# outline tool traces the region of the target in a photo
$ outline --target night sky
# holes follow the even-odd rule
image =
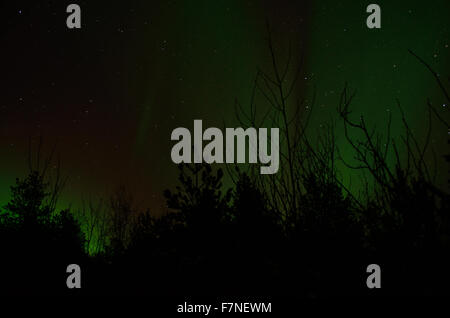
[[[27,170],[28,139],[32,138],[34,147],[41,135],[44,142],[44,150],[48,153],[54,144],[61,159],[62,171],[69,179],[60,204],[77,206],[84,199],[106,195],[122,183],[135,195],[138,205],[159,213],[163,202],[162,191],[176,183],[177,168],[170,158],[170,132],[180,126],[192,128],[194,119],[203,119],[204,125],[222,127],[224,119],[228,127],[235,127],[234,102],[236,98],[247,106],[257,68],[270,69],[270,58],[266,40],[266,19],[270,24],[277,51],[282,59],[291,40],[298,60],[303,52],[303,69],[296,93],[309,99],[315,86],[317,95],[312,134],[334,116],[340,93],[346,83],[357,92],[353,106],[355,117],[362,113],[369,124],[384,129],[389,112],[393,112],[392,135],[399,136],[403,129],[394,102],[398,98],[403,106],[408,120],[420,140],[424,139],[426,127],[426,98],[430,99],[442,116],[448,118],[448,106],[432,75],[408,52],[409,48],[427,61],[442,77],[446,84],[450,73],[450,30],[448,22],[450,4],[448,0],[420,1],[256,1],[4,1],[0,4],[1,20],[1,66],[2,78],[0,106],[0,206],[4,205],[10,197],[9,187],[17,177],[23,177]],[[366,6],[373,2],[380,4],[382,12],[382,26],[380,30],[366,28]],[[80,4],[82,15],[82,28],[69,30],[66,26],[66,6],[73,2]],[[448,132],[444,127],[435,125],[431,141],[439,156],[447,152]],[[342,131],[337,124],[338,143],[344,155],[352,156],[342,140]],[[438,159],[439,176],[445,179],[447,171],[445,161]],[[344,168],[342,178],[349,185],[355,177]]]

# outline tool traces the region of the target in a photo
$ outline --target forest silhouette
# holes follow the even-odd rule
[[[404,133],[400,141],[389,135],[390,119],[384,136],[368,127],[363,117],[352,119],[350,108],[353,95],[345,86],[338,102],[337,113],[344,128],[346,140],[353,151],[355,164],[346,162],[335,142],[336,127],[330,124],[314,142],[306,133],[311,110],[306,113],[303,101],[291,102],[290,98],[300,71],[289,64],[280,68],[269,36],[269,46],[274,68],[268,73],[258,70],[252,95],[260,94],[267,103],[265,110],[252,103],[248,108],[236,103],[236,113],[243,127],[260,127],[266,124],[280,128],[283,146],[280,150],[280,173],[268,176],[259,175],[257,167],[227,166],[226,171],[207,164],[179,164],[179,179],[177,188],[163,192],[167,203],[167,212],[158,217],[147,211],[142,212],[134,206],[133,196],[121,187],[107,200],[90,201],[79,210],[56,210],[56,203],[64,184],[58,166],[56,176],[50,177],[52,154],[40,163],[40,145],[37,157],[29,159],[29,174],[11,186],[11,198],[8,204],[0,209],[0,270],[3,290],[19,293],[33,292],[43,289],[67,292],[65,270],[68,264],[79,264],[82,269],[82,290],[117,293],[142,292],[164,295],[256,295],[293,294],[302,299],[313,299],[383,297],[439,297],[444,294],[450,281],[448,256],[450,252],[449,192],[435,185],[426,156],[429,140],[420,145],[402,114]],[[339,178],[338,161],[365,174],[365,191],[356,197]],[[366,287],[367,266],[374,263],[380,265],[382,272],[382,290],[371,290]],[[448,123],[428,102],[428,114],[434,123],[449,128]],[[435,76],[446,100],[450,103],[444,84]],[[233,182],[231,188],[223,185],[226,172]],[[436,74],[422,59],[411,52],[432,74]],[[450,161],[448,156],[436,160]],[[398,100],[398,111],[403,112]]]

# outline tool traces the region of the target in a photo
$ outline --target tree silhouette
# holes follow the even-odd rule
[[[163,215],[156,217],[151,210],[140,211],[135,205],[132,194],[124,187],[119,187],[108,200],[92,199],[74,215],[67,209],[58,212],[57,201],[65,180],[61,176],[58,164],[54,170],[50,169],[52,154],[42,163],[40,159],[40,142],[36,157],[29,156],[29,174],[11,187],[11,201],[0,210],[0,271],[8,274],[3,288],[18,290],[38,288],[45,285],[52,289],[65,288],[65,267],[73,262],[87,264],[88,270],[84,284],[90,290],[121,294],[123,290],[165,295],[253,295],[283,294],[304,299],[357,299],[365,297],[411,297],[438,296],[444,293],[450,281],[448,273],[450,245],[449,193],[435,183],[427,155],[432,149],[429,144],[432,124],[442,124],[448,129],[447,122],[427,99],[428,125],[425,142],[421,144],[410,128],[398,100],[404,134],[395,139],[390,133],[392,118],[388,117],[386,131],[374,130],[362,116],[352,117],[351,104],[354,95],[345,85],[338,102],[337,114],[342,123],[345,140],[353,152],[353,162],[342,155],[336,144],[337,124],[330,122],[314,140],[306,132],[315,98],[295,101],[292,94],[300,69],[289,77],[290,61],[281,69],[269,34],[269,49],[273,67],[270,75],[262,70],[258,71],[253,93],[259,92],[269,107],[260,115],[254,95],[247,112],[237,103],[237,114],[243,126],[258,127],[265,123],[280,127],[282,143],[289,145],[280,149],[281,168],[278,174],[261,176],[256,166],[229,170],[234,183],[228,190],[223,185],[223,171],[207,164],[179,165],[178,186],[164,192],[167,205]],[[338,161],[363,175],[363,191],[357,198],[341,181]],[[367,264],[380,264],[383,271],[383,291],[369,290],[365,285]],[[36,274],[31,281],[27,275],[31,263]],[[447,99],[448,95],[440,78],[435,76]],[[436,74],[422,59],[415,55],[432,73]]]
[[[11,199],[0,212],[0,248],[2,259],[0,270],[6,274],[1,288],[22,293],[38,289],[42,286],[48,286],[60,290],[65,288],[65,270],[68,264],[84,262],[84,238],[78,223],[68,209],[56,212],[56,204],[61,188],[59,173],[51,184],[45,177],[47,166],[40,170],[31,170],[28,176],[23,179],[16,179],[16,184],[11,187]]]

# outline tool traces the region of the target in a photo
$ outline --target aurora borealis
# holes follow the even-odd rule
[[[0,103],[0,205],[4,205],[9,197],[9,187],[15,179],[25,174],[29,139],[42,136],[47,152],[56,142],[63,172],[69,179],[60,204],[75,206],[89,196],[105,196],[118,185],[123,184],[134,194],[139,205],[159,213],[163,202],[162,191],[176,181],[176,167],[170,159],[170,132],[177,127],[190,127],[194,119],[203,119],[207,126],[221,126],[224,120],[231,127],[236,125],[233,105],[236,97],[245,105],[249,99],[256,70],[270,68],[270,60],[266,42],[266,19],[270,22],[274,38],[281,57],[289,41],[302,53],[304,66],[296,94],[308,97],[315,86],[317,94],[313,128],[320,129],[320,124],[333,118],[340,93],[346,82],[356,93],[353,108],[355,116],[362,113],[370,125],[385,127],[388,112],[393,112],[392,135],[399,136],[403,129],[395,104],[396,98],[400,101],[411,126],[423,141],[426,128],[426,97],[430,99],[442,116],[448,116],[448,105],[430,73],[407,50],[412,50],[426,61],[447,80],[450,68],[450,30],[448,24],[450,5],[449,1],[377,1],[382,10],[382,29],[370,30],[365,25],[367,1],[310,1],[228,1],[143,1],[99,2],[77,1],[82,10],[82,30],[68,30],[65,24],[67,1],[15,1],[1,4],[2,97]],[[446,152],[448,132],[437,125],[431,139],[439,156]],[[442,159],[438,164],[442,183],[446,178],[446,164]],[[350,184],[353,175],[349,172],[341,177]],[[351,155],[342,144],[342,153]]]

